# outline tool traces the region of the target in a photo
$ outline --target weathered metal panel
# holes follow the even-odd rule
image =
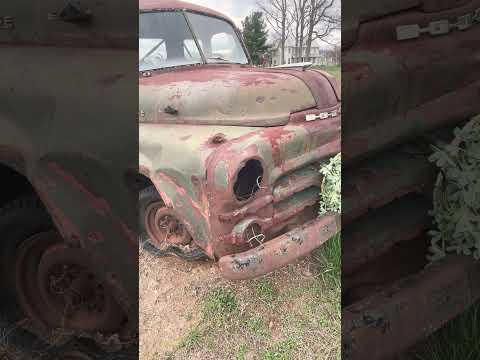
[[[455,123],[461,120],[480,113],[480,103],[478,99],[478,92],[480,73],[480,61],[478,57],[478,39],[480,35],[480,27],[477,21],[464,31],[454,30],[447,34],[439,36],[423,35],[418,38],[400,42],[396,37],[396,27],[410,24],[418,24],[424,27],[437,20],[448,19],[453,23],[461,16],[475,13],[480,6],[480,1],[476,0],[467,4],[448,11],[432,13],[426,13],[419,10],[406,11],[382,17],[364,23],[359,26],[357,42],[342,55],[343,71],[342,78],[343,92],[347,99],[344,109],[344,122],[343,126],[344,146],[347,150],[343,159],[346,163],[440,127]]]
[[[342,184],[342,196],[343,200],[342,217],[344,225],[374,209],[378,209],[394,200],[412,192],[421,192],[426,188],[431,188],[435,180],[436,174],[434,165],[427,160],[429,148],[405,145],[381,154],[368,160],[344,169],[344,180]]]
[[[223,277],[232,280],[241,280],[253,278],[265,274],[288,264],[309,253],[320,246],[338,232],[341,228],[339,215],[326,214],[319,219],[315,220],[276,238],[260,246],[245,252],[222,257],[219,261],[219,266]]]
[[[353,360],[373,359],[384,359],[392,356],[414,344],[420,339],[425,338],[453,318],[462,312],[470,305],[480,298],[480,264],[467,257],[451,256],[415,275],[401,280],[380,292],[344,309],[342,313],[342,356],[346,359]]]
[[[193,233],[195,242],[205,250],[210,257],[219,256],[245,249],[246,243],[232,234],[233,229],[240,220],[254,215],[263,226],[263,230],[267,236],[270,229],[299,214],[318,200],[318,189],[311,192],[298,206],[282,211],[275,211],[273,203],[285,200],[310,186],[320,186],[320,178],[316,176],[310,177],[304,189],[298,188],[297,184],[285,187],[283,176],[305,167],[317,166],[318,162],[340,152],[340,117],[330,119],[272,128],[258,128],[234,126],[210,126],[140,124],[140,165],[156,185],[167,205],[177,209],[186,225]],[[242,202],[237,201],[233,194],[233,187],[240,168],[250,158],[259,159],[263,164],[265,171],[260,188],[253,198]],[[224,143],[216,144],[211,141],[218,134],[223,134]],[[274,188],[277,188],[276,201],[274,197]],[[278,195],[283,191],[283,196]]]
[[[291,114],[300,111],[318,109],[324,111],[335,108],[339,103],[332,86],[327,78],[312,71],[285,71],[226,65],[208,65],[206,66],[189,66],[173,70],[152,73],[151,77],[140,77],[140,122],[145,122],[166,124],[170,123],[198,125],[274,126],[287,125]],[[166,111],[168,107],[175,110],[174,113]]]
[[[20,46],[45,45],[57,47],[108,48],[130,49],[134,51],[138,48],[138,23],[136,15],[139,12],[135,1],[82,0],[73,2],[62,0],[47,0],[35,3],[30,0],[20,0],[18,1],[2,1],[0,16],[8,16],[12,18],[13,26],[9,29],[0,29],[0,43],[7,43],[16,47]],[[89,14],[87,18],[76,17],[69,7],[72,2],[85,14]],[[62,17],[62,13],[66,8],[66,16]]]
[[[78,49],[83,44],[80,40],[80,45],[67,48],[30,45],[13,46],[4,43],[0,48],[0,95],[3,104],[0,108],[1,145],[9,159],[8,164],[17,163],[16,167],[30,181],[48,210],[67,244],[76,247],[81,247],[97,261],[97,268],[121,304],[129,319],[123,334],[130,339],[136,337],[138,320],[138,243],[136,237],[136,224],[132,224],[135,205],[125,181],[125,175],[130,171],[136,171],[137,160],[125,150],[137,148],[137,140],[131,136],[137,131],[135,121],[127,114],[136,114],[135,106],[131,106],[131,85],[136,83],[136,74],[127,74],[124,70],[134,64],[135,55],[133,51],[104,49]],[[112,121],[101,122],[97,119],[111,119],[112,113],[120,116],[115,118],[115,131],[112,132]],[[29,80],[21,82],[19,78]]]
[[[425,199],[410,196],[393,202],[346,226],[343,231],[342,254],[342,275],[348,275],[353,273],[358,270],[361,266],[388,252],[398,243],[415,239],[424,234],[431,224],[431,219],[428,214],[431,204]]]
[[[178,0],[139,0],[139,9],[142,10],[189,10],[213,16],[219,17],[232,23],[233,23],[227,16],[212,9],[195,4]]]
[[[349,359],[383,359],[391,357],[424,338],[461,312],[479,296],[479,266],[468,259],[452,257],[421,271],[426,261],[428,237],[424,230],[428,223],[429,200],[421,201],[410,193],[418,192],[431,193],[436,168],[427,162],[429,148],[418,150],[401,144],[408,142],[423,142],[426,147],[437,139],[429,133],[437,129],[453,126],[480,112],[479,92],[480,64],[478,41],[480,37],[480,25],[477,20],[480,1],[420,1],[373,1],[362,3],[346,0],[343,4],[344,10],[342,68],[343,94],[346,98],[343,111],[343,127],[342,159],[345,164],[342,209],[344,213],[344,223],[352,222],[343,233],[343,294],[346,307],[342,310],[343,356]]]

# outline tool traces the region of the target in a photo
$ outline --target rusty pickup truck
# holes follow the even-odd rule
[[[162,254],[172,254],[191,259],[206,257],[219,261],[221,274],[228,279],[248,279],[267,273],[311,252],[339,230],[339,215],[329,213],[317,219],[321,178],[319,174],[319,165],[340,151],[341,109],[341,91],[336,79],[325,72],[305,67],[268,69],[253,66],[239,31],[231,20],[216,11],[179,1],[140,0],[139,65],[139,170],[144,180],[144,187],[140,193],[140,224],[145,238]]]

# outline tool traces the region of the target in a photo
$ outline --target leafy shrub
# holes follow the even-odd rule
[[[466,255],[472,255],[476,260],[480,259],[480,116],[472,120],[462,129],[457,128],[454,132],[455,138],[451,144],[436,146],[430,160],[436,164],[440,170],[434,190],[434,202],[432,214],[437,229],[430,231],[431,239],[430,255],[429,259],[433,261],[441,259],[448,253],[454,253]]]
[[[321,185],[320,202],[320,206],[319,215],[322,215],[328,212],[341,212],[341,155],[340,153],[321,166],[320,172],[323,177]]]

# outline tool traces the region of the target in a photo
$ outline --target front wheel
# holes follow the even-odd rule
[[[151,186],[143,190],[139,194],[139,227],[140,231],[139,238],[144,248],[158,256],[176,256],[188,260],[199,260],[206,257],[204,252],[194,243],[193,238],[186,227],[172,209],[167,208],[162,200],[155,187]]]
[[[53,224],[48,213],[36,197],[18,199],[0,209],[0,231],[2,235],[0,251],[0,259],[2,278],[2,297],[15,311],[17,315],[31,319],[38,331],[47,332],[54,329],[62,329],[93,334],[98,333],[114,333],[119,331],[126,320],[124,313],[103,280],[103,274],[99,274],[95,265],[86,251],[80,248],[71,248],[67,246]]]

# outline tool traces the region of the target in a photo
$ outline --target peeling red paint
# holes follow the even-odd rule
[[[285,77],[283,74],[277,74],[271,70],[256,68],[252,68],[236,65],[219,64],[215,65],[206,65],[183,68],[172,69],[168,71],[154,72],[152,76],[147,78],[143,77],[140,78],[140,84],[143,86],[157,85],[168,86],[174,86],[180,82],[184,82],[201,83],[215,81],[222,81],[228,84],[250,87],[269,85],[275,84],[275,81]]]
[[[193,243],[214,259],[248,250],[251,246],[247,230],[261,231],[268,246],[278,234],[296,226],[306,234],[300,253],[291,252],[288,258],[290,262],[319,245],[316,230],[338,230],[313,225],[308,231],[302,226],[317,217],[317,211],[312,210],[318,201],[320,189],[319,164],[340,151],[340,90],[337,82],[329,75],[312,69],[300,70],[261,68],[248,65],[222,64],[204,64],[152,71],[147,77],[140,75],[140,107],[144,114],[140,119],[140,148],[142,165],[159,192],[167,207],[174,212],[191,233]],[[172,149],[185,147],[186,160],[176,163],[167,157],[179,155]],[[336,116],[307,121],[307,115],[316,115],[336,110]],[[173,132],[171,137],[162,141],[162,129]],[[155,153],[155,133],[158,137],[159,157]],[[142,136],[148,133],[148,145],[142,143]],[[183,136],[173,136],[184,131]],[[164,108],[171,107],[165,114]]]
[[[320,246],[340,230],[340,217],[337,215],[326,215],[321,218],[296,229],[255,248],[242,253],[222,257],[219,261],[219,265],[222,276],[230,280],[242,280],[254,278],[265,274],[288,264],[302,256],[307,255],[316,248]]]

